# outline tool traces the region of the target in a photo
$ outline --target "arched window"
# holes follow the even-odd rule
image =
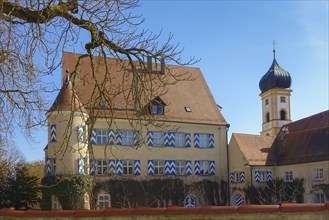
[[[281,110],[280,113],[280,119],[282,120],[286,120],[286,114],[285,110]]]
[[[270,113],[268,111],[266,114],[266,123],[270,121]]]
[[[195,197],[189,195],[189,196],[186,197],[184,201],[184,207],[193,208],[197,207],[196,201]]]

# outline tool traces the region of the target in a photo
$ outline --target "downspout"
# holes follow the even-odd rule
[[[231,124],[227,124],[226,127],[226,142],[227,164],[227,191],[226,195],[227,193],[227,198],[226,205],[229,205],[230,203],[230,188],[229,173],[229,157],[230,159],[229,154],[228,146],[229,148],[228,139],[228,133],[230,125]]]

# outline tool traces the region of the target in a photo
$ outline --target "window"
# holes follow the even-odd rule
[[[175,133],[175,146],[178,147],[185,147],[185,133]]]
[[[280,98],[280,102],[282,103],[286,103],[286,97],[282,96]]]
[[[199,134],[200,146],[200,148],[208,148],[209,146],[209,135],[207,134]]]
[[[234,178],[233,182],[239,183],[240,182],[241,182],[240,172],[235,172],[234,174]]]
[[[133,162],[135,161],[131,160],[124,160],[122,161],[123,171],[123,175],[133,175],[134,168],[133,165],[134,163]]]
[[[313,170],[313,176],[314,180],[322,180],[324,179],[323,172],[323,168],[317,168]]]
[[[154,175],[164,175],[164,161],[160,160],[154,160]]]
[[[285,171],[284,174],[284,181],[287,182],[293,182],[293,172],[291,171]]]
[[[283,110],[281,110],[280,113],[280,119],[282,120],[286,120],[286,112]]]
[[[163,134],[162,132],[154,131],[153,134],[153,142],[154,146],[163,146],[164,139],[163,138]]]
[[[323,193],[314,193],[313,196],[313,202],[316,203],[325,203],[326,199],[325,201],[325,194]]]
[[[163,115],[164,113],[164,106],[159,104],[152,104],[151,107],[151,114],[156,115]]]
[[[186,165],[185,161],[181,160],[182,161],[175,161],[175,171],[176,175],[185,175],[185,169]]]
[[[267,182],[267,171],[259,171],[259,182]]]
[[[268,105],[269,104],[269,100],[267,98],[265,101],[265,105]]]
[[[209,161],[200,161],[200,175],[209,175]]]
[[[56,159],[54,158],[48,158],[46,162],[46,174],[47,176],[52,175],[56,175]]]
[[[122,143],[122,145],[131,146],[133,145],[133,132],[131,131],[121,131]]]
[[[99,209],[104,209],[110,207],[110,195],[108,194],[101,194],[99,195],[98,196],[98,201],[97,201]]]
[[[106,160],[98,160],[97,163],[97,175],[106,175],[108,173],[107,170],[108,169],[107,162]]]
[[[107,144],[107,130],[103,130],[97,129],[96,132],[96,144]]]
[[[269,122],[270,120],[270,113],[267,112],[266,115],[266,122]]]

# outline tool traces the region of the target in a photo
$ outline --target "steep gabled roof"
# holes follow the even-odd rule
[[[240,150],[248,162],[249,165],[273,165],[273,161],[268,159],[268,158],[270,154],[271,156],[272,152],[271,146],[274,140],[274,138],[269,136],[261,135],[243,134],[233,133],[232,136],[236,141]],[[234,157],[234,154],[229,156]]]
[[[277,161],[278,165],[282,165],[313,162],[320,161],[329,161],[329,110],[313,115],[291,123],[284,126],[289,130],[286,134],[283,130],[279,132],[275,141],[273,144],[272,148],[276,149],[277,153]]]
[[[141,107],[145,106],[155,98],[160,97],[166,105],[164,115],[156,115],[156,120],[179,122],[202,123],[218,125],[225,125],[227,124],[211,93],[199,68],[187,67],[171,65],[166,65],[172,75],[179,77],[181,75],[186,73],[192,80],[174,81],[172,77],[167,77],[166,74],[154,74],[142,73],[138,74],[138,88],[141,95]],[[95,88],[95,79],[103,84],[100,85],[111,99],[106,101],[106,106],[102,108],[97,109],[98,116],[105,117],[126,118],[128,114],[133,117],[136,112],[134,111],[133,90],[133,75],[127,61],[115,59],[106,59],[106,64],[102,61],[98,61],[98,57],[94,57],[94,72],[92,72],[91,66],[89,58],[82,59],[77,72],[70,77],[76,93],[81,103],[89,113],[95,109],[95,103],[99,103],[104,98],[96,91],[101,87]],[[63,79],[68,73],[73,71],[81,54],[63,52]],[[187,112],[184,107],[190,107],[193,112]],[[105,67],[110,74],[105,75]]]

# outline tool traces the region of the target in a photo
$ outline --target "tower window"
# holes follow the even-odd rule
[[[280,102],[282,103],[286,103],[286,97],[282,96],[280,98]]]
[[[280,113],[280,120],[286,120],[286,112],[283,110],[281,110]]]
[[[269,100],[267,98],[265,101],[265,105],[268,105],[269,104]]]
[[[266,113],[266,122],[270,122],[270,113]]]

